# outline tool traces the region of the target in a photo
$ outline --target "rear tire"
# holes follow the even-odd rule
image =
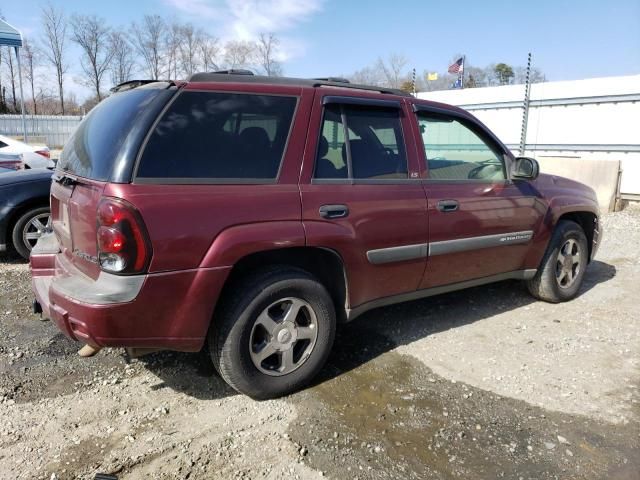
[[[325,364],[334,341],[336,324],[334,304],[325,287],[312,275],[301,269],[284,266],[276,266],[255,273],[236,282],[226,289],[226,296],[216,313],[208,339],[210,353],[215,367],[225,381],[236,390],[255,399],[268,399],[278,397],[298,390],[310,382]]]
[[[536,274],[532,279],[527,281],[527,286],[531,294],[538,299],[552,303],[557,303],[571,300],[576,296],[581,286],[584,276],[588,261],[588,245],[585,233],[577,223],[567,220],[561,220],[556,226],[540,266]]]
[[[38,207],[30,210],[26,212],[18,219],[13,228],[12,235],[12,242],[15,249],[22,257],[28,260],[30,255],[31,250],[37,241],[38,238],[50,228],[50,211],[49,207]]]

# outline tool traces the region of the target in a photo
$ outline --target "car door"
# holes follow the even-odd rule
[[[427,250],[427,203],[419,177],[416,148],[407,148],[405,137],[412,137],[410,118],[412,114],[396,96],[386,100],[368,98],[355,93],[345,97],[344,90],[337,90],[338,94],[329,89],[317,90],[314,102],[301,180],[302,216],[308,245],[331,249],[343,258],[348,283],[349,307],[353,308],[378,298],[415,291],[423,275]]]
[[[511,272],[519,272],[524,269],[525,259],[534,234],[546,210],[535,189],[526,181],[513,182],[509,177],[510,153],[489,131],[472,116],[457,110],[415,105],[414,109],[425,177],[423,183],[428,202],[429,230],[429,258],[420,288],[428,288]]]

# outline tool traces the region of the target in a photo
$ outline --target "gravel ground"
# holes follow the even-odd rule
[[[256,402],[233,392],[216,376],[205,354],[159,353],[127,363],[120,350],[104,350],[91,360],[77,357],[78,345],[59,334],[53,325],[30,313],[30,288],[28,266],[13,256],[0,256],[0,478],[93,478],[97,472],[117,474],[119,478],[397,478],[640,479],[640,307],[636,301],[640,274],[640,209],[631,208],[604,218],[605,236],[597,261],[590,266],[580,297],[568,304],[552,305],[534,301],[519,282],[506,282],[372,311],[340,330],[332,357],[314,387],[280,400]]]

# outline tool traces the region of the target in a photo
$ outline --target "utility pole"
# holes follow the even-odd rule
[[[466,55],[463,55],[462,59],[461,84],[461,89],[464,89],[464,81],[465,71]]]
[[[527,127],[528,123],[528,116],[530,100],[530,82],[531,60],[532,56],[529,52],[528,57],[526,73],[525,89],[525,93],[523,105],[523,113],[521,131],[520,146],[519,152],[520,156],[524,156],[526,148]]]
[[[416,70],[417,69],[413,68],[412,73],[412,93],[415,98],[416,95]]]

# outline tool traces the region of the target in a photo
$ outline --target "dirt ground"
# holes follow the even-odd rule
[[[78,345],[59,334],[52,324],[30,313],[31,301],[28,266],[11,255],[0,257],[0,479],[40,479],[93,478],[97,472],[114,474],[121,478],[244,478],[463,479],[640,479],[640,246],[640,209],[631,209],[604,217],[605,236],[597,261],[591,264],[580,297],[568,304],[552,305],[534,301],[519,282],[507,282],[372,311],[340,330],[333,355],[318,381],[307,390],[276,401],[255,402],[230,390],[215,374],[205,354],[159,353],[127,363],[120,350],[104,350],[96,357],[84,360],[76,356]]]

